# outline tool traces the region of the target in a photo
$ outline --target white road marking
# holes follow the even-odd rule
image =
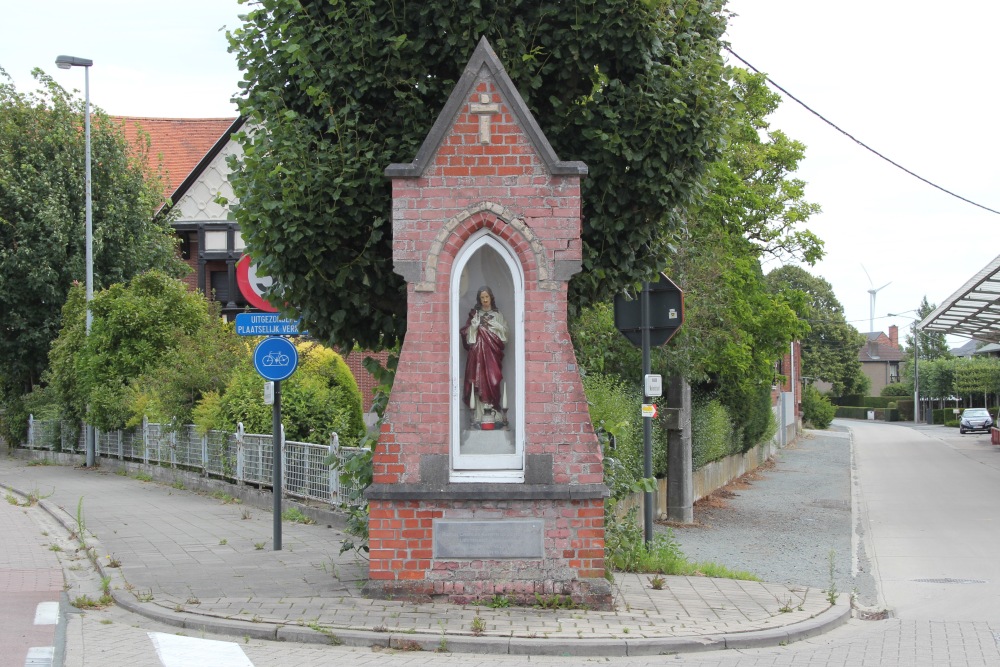
[[[54,658],[54,647],[30,647],[25,662],[25,667],[52,667]]]
[[[147,632],[154,645],[157,655],[164,667],[255,667],[236,643],[195,638],[155,632]]]
[[[34,625],[54,625],[58,623],[59,611],[59,603],[54,601],[41,602],[37,605],[34,620]]]

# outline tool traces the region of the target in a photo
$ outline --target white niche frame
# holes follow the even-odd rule
[[[450,480],[454,482],[498,482],[515,483],[524,481],[525,407],[525,329],[524,325],[525,301],[525,282],[523,268],[514,251],[503,241],[486,229],[481,229],[471,236],[455,258],[449,287],[450,369]],[[514,454],[462,454],[461,447],[462,388],[464,381],[464,352],[458,330],[464,325],[468,310],[475,301],[475,291],[480,285],[467,275],[470,262],[485,248],[493,251],[499,258],[509,274],[511,294],[495,296],[500,304],[500,310],[508,321],[508,339],[504,365],[511,364],[514,370],[512,385],[506,372],[508,396],[514,395],[508,404],[509,429],[513,432]],[[512,303],[504,303],[512,295]]]

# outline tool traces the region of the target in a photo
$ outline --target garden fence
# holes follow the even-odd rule
[[[106,432],[95,429],[95,450],[99,457],[193,471],[240,485],[248,484],[271,489],[273,478],[273,436],[269,434],[248,434],[240,423],[235,433],[213,430],[201,435],[193,424],[174,428],[144,420],[141,427]],[[363,452],[363,448],[341,447],[336,433],[332,434],[328,445],[285,440],[283,426],[280,436],[282,456],[282,488],[285,495],[337,505],[364,505],[358,482],[345,485],[341,482],[339,471],[347,461]],[[85,439],[82,426],[71,421],[39,420],[29,415],[27,449],[85,454]],[[338,462],[337,467],[326,463],[333,455]]]

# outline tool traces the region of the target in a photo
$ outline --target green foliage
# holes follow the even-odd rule
[[[0,307],[5,323],[0,333],[0,359],[4,365],[0,380],[0,393],[10,400],[39,384],[51,343],[60,331],[60,309],[73,282],[85,280],[85,146],[81,123],[85,106],[38,69],[34,73],[41,89],[27,94],[18,92],[5,72],[0,69],[0,256]],[[180,262],[174,259],[172,233],[166,220],[154,218],[155,209],[163,202],[162,187],[156,175],[147,174],[147,146],[128,143],[121,129],[100,110],[94,109],[92,120],[93,271],[96,289],[115,283],[155,266],[174,271],[182,271]]]
[[[952,363],[945,361],[931,366],[932,369],[941,369],[948,368],[952,369],[953,379],[952,386],[955,393],[961,395],[968,395],[992,393],[1000,391],[1000,359],[994,358],[975,357]],[[921,381],[925,372],[923,364],[920,369]],[[935,395],[942,396],[943,392]]]
[[[908,385],[905,383],[899,382],[889,384],[882,388],[880,392],[880,397],[890,397],[913,396],[913,389],[912,382]]]
[[[949,347],[944,333],[937,332],[921,331],[919,335],[919,344],[918,355],[920,360],[933,360],[951,358]],[[929,303],[925,294],[916,313],[917,321],[924,319],[936,309],[936,305]],[[908,357],[913,358],[913,337],[912,329],[910,333],[905,336],[905,347],[908,351]]]
[[[406,330],[404,281],[392,271],[389,186],[382,174],[387,164],[412,160],[482,35],[487,37],[557,153],[564,159],[583,160],[591,173],[583,182],[583,270],[571,283],[571,302],[580,305],[599,301],[657,271],[687,205],[701,192],[701,176],[717,154],[720,138],[722,75],[719,41],[725,27],[721,0],[697,0],[678,7],[674,3],[597,0],[570,12],[560,3],[529,0],[399,3],[381,0],[335,3],[302,3],[297,0],[263,0],[249,9],[244,26],[230,33],[230,48],[245,74],[240,109],[252,126],[265,125],[267,132],[244,132],[238,137],[245,150],[232,184],[240,203],[236,213],[249,247],[315,335],[342,343],[355,340],[368,349],[396,343]]]
[[[172,363],[182,344],[190,343],[197,334],[210,329],[210,319],[206,300],[201,294],[187,290],[183,283],[156,270],[135,276],[129,284],[116,284],[95,294],[91,306],[93,321],[90,336],[84,331],[85,305],[76,286],[64,309],[64,326],[50,353],[51,368],[49,378],[62,400],[65,415],[74,421],[81,419],[89,403],[89,421],[103,430],[123,428],[132,416],[132,395],[129,388],[131,383],[164,363]]]
[[[316,343],[300,342],[297,346],[301,362],[295,373],[281,384],[282,417],[286,439],[309,442],[327,442],[333,432],[337,432],[341,446],[354,446],[365,431],[360,390],[342,357],[332,350]],[[273,409],[263,403],[263,380],[252,366],[252,347],[248,344],[243,347],[223,393],[207,392],[193,412],[196,424],[201,431],[211,429],[234,430],[238,423],[243,423],[245,431],[251,433],[270,433],[273,427]]]
[[[698,469],[711,462],[740,451],[740,445],[735,436],[732,420],[726,407],[718,400],[699,396],[692,401],[692,449],[693,469]]]
[[[686,576],[706,576],[744,580],[760,581],[754,574],[732,570],[719,564],[706,562],[696,563],[689,561],[683,554],[671,530],[654,534],[652,542],[647,544],[637,518],[637,508],[631,508],[624,517],[616,517],[613,502],[605,513],[610,518],[606,531],[606,559],[610,568],[617,571]]]
[[[837,413],[837,409],[828,398],[824,396],[814,387],[810,385],[805,388],[802,398],[803,414],[803,420],[816,429],[827,429]]]
[[[823,256],[823,243],[812,231],[798,228],[821,209],[818,205],[805,200],[805,182],[791,177],[805,153],[805,146],[769,126],[766,117],[775,111],[782,98],[768,87],[765,75],[731,67],[726,72],[730,87],[727,103],[727,145],[722,159],[714,163],[709,171],[712,182],[703,213],[737,231],[750,241],[755,252],[778,260],[799,259],[811,265]]]
[[[862,372],[858,354],[866,338],[846,321],[842,306],[836,297],[830,284],[824,279],[810,274],[799,266],[785,265],[769,273],[766,277],[772,291],[794,308],[800,318],[808,324],[808,332],[802,340],[802,375],[833,384],[833,395],[856,394],[867,394],[871,382]]]
[[[615,327],[613,302],[607,301],[592,304],[580,310],[571,318],[569,328],[578,364],[589,374],[596,373],[608,376],[617,376],[634,384],[641,378],[642,368],[642,353],[639,347],[635,346]],[[659,349],[653,349],[652,354],[658,359],[653,362],[653,366],[659,366]]]
[[[195,422],[194,409],[210,393],[219,394],[225,387],[245,348],[244,344],[236,334],[232,323],[228,323],[218,316],[218,302],[207,302],[209,315],[193,333],[174,331],[177,341],[171,353],[162,357],[156,365],[131,382],[129,395],[130,411],[129,426],[140,425],[144,416],[153,422],[184,424]]]
[[[582,380],[589,406],[592,425],[604,441],[604,454],[605,482],[611,491],[612,498],[621,498],[630,493],[644,488],[644,428],[641,413],[642,398],[641,391],[623,382],[614,375],[588,374]],[[663,477],[666,470],[666,433],[659,421],[653,421],[652,430],[653,477]]]

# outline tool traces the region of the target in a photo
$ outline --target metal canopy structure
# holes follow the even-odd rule
[[[917,325],[919,330],[949,334],[1000,344],[1000,257],[999,255]]]

